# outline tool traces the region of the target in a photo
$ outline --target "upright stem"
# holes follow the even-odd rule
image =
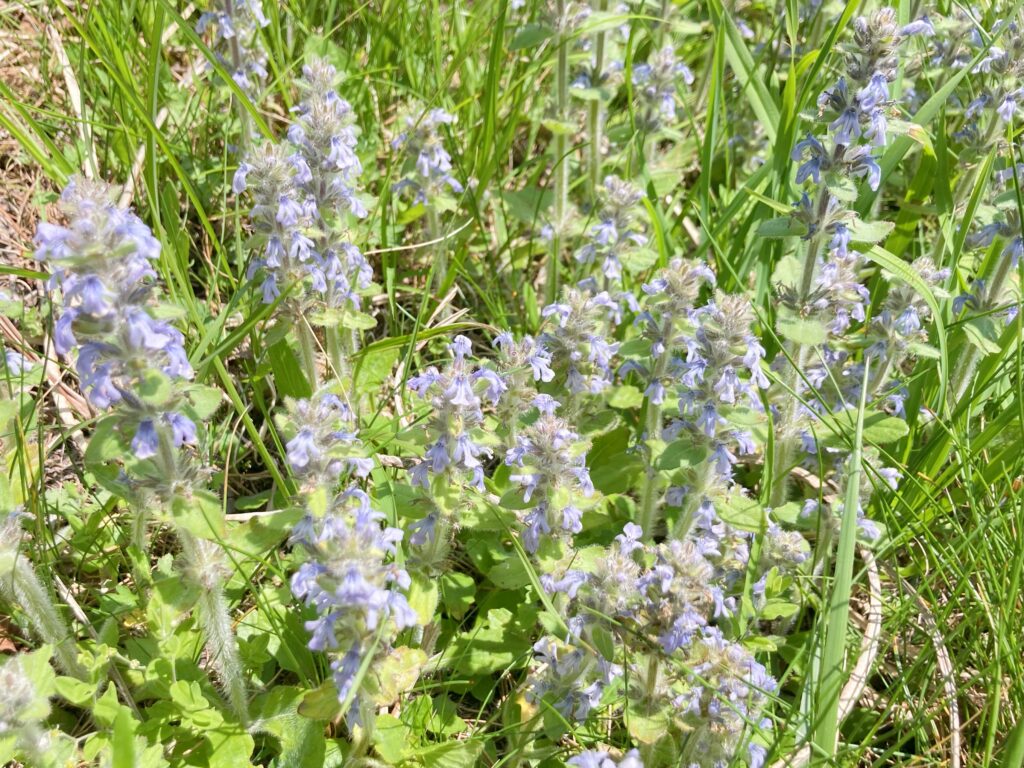
[[[569,68],[568,63],[568,40],[565,31],[566,0],[556,0],[557,27],[559,31],[556,37],[557,53],[556,84],[556,121],[559,125],[553,141],[553,161],[554,189],[555,193],[552,250],[547,269],[546,284],[546,303],[551,304],[557,300],[562,244],[562,237],[568,205],[569,169],[567,155],[567,135],[561,127],[567,121]]]
[[[654,537],[656,527],[660,524],[657,497],[658,474],[654,465],[653,457],[649,457],[641,500],[638,522],[643,531],[643,539],[648,540]],[[664,348],[655,363],[652,375],[652,382],[657,382],[664,378],[671,358],[671,347],[669,342],[673,331],[674,318],[669,314],[664,320],[661,332]],[[646,417],[646,429],[648,441],[660,440],[662,429],[662,403],[655,403],[648,397]]]
[[[445,241],[435,242],[432,248],[435,260],[433,289],[439,293],[446,281],[448,269],[447,254],[447,247]],[[441,239],[441,229],[437,209],[429,202],[426,206],[426,211],[428,234],[428,239],[433,241]]]
[[[0,563],[6,573],[0,573],[0,593],[5,594],[10,601],[20,606],[39,639],[44,643],[53,645],[55,658],[62,670],[67,674],[82,680],[88,679],[88,674],[77,660],[76,646],[65,622],[58,612],[53,600],[38,577],[30,561],[15,548],[0,555]]]
[[[602,179],[603,103],[600,97],[588,103],[589,159],[588,164],[591,200],[596,204]],[[594,46],[594,65],[591,85],[594,89],[599,91],[603,74],[603,65],[606,32],[600,31],[595,35]],[[595,9],[599,14],[607,9],[607,0],[595,0]]]
[[[316,349],[316,342],[311,328],[303,317],[296,317],[295,322],[298,333],[299,343],[303,366],[307,373],[309,383],[314,393],[319,387],[319,379]]]
[[[199,588],[199,597],[197,601],[198,619],[203,631],[210,660],[214,666],[231,707],[242,722],[247,723],[249,719],[247,690],[244,673],[232,624],[229,607],[224,594],[222,579],[213,571],[221,554],[219,545],[212,542],[200,540],[184,529],[179,529],[177,533],[184,557],[196,573],[194,581]],[[203,553],[204,548],[218,551]]]
[[[231,99],[238,112],[241,130],[240,146],[243,152],[247,150],[250,140],[251,132],[248,113],[240,100],[233,93]],[[234,71],[237,72],[241,67],[241,51],[237,36],[233,36],[229,40],[229,47]],[[225,0],[225,14],[233,20],[235,11],[234,0]]]
[[[977,368],[984,356],[981,349],[973,344],[968,343],[967,347],[958,360],[952,376],[953,385],[950,390],[954,397],[953,406],[962,401],[970,386]],[[988,309],[996,306],[1005,283],[1009,276],[1013,260],[1007,256],[999,255],[995,271],[986,290],[987,299],[985,303]]]
[[[803,344],[788,344],[789,352],[795,363],[786,368],[782,374],[784,404],[780,410],[775,432],[777,437],[774,448],[771,469],[772,488],[768,506],[777,507],[786,502],[786,477],[796,446],[796,436],[785,434],[797,410],[798,404],[795,393],[800,376],[807,363],[810,350]],[[812,291],[818,255],[822,244],[822,228],[818,229],[809,241],[803,264],[798,304],[802,306]],[[828,190],[823,187],[817,197],[816,208],[820,215],[824,213],[829,196]]]

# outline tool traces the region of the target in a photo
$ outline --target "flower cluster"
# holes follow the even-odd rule
[[[742,644],[726,638],[727,619],[735,610],[736,600],[730,593],[738,588],[722,567],[722,551],[694,533],[656,546],[641,544],[642,530],[629,523],[610,548],[585,571],[569,570],[560,578],[546,577],[543,582],[549,590],[565,593],[578,612],[568,623],[577,642],[587,640],[586,647],[601,648],[596,632],[620,633],[633,652],[625,657],[631,671],[628,695],[649,708],[669,707],[673,724],[687,733],[694,766],[714,766],[731,762],[744,742],[748,741],[748,765],[759,766],[765,754],[760,746],[749,747],[750,722],[767,729],[770,724],[760,720],[776,684],[767,670]],[[593,658],[578,649],[558,655],[552,640],[544,643],[545,664],[535,672],[540,676],[531,682],[534,691],[557,692],[552,704],[581,723],[600,700],[605,680],[576,676],[578,670],[614,669],[611,659]],[[647,660],[637,659],[637,636],[648,641]],[[780,559],[789,569],[805,559],[804,552]],[[745,548],[739,555],[738,569],[744,569],[749,554]],[[565,668],[565,674],[555,677],[550,670]],[[586,687],[570,684],[581,679],[588,682]]]
[[[524,502],[534,501],[535,505],[524,518],[525,529],[522,538],[526,550],[533,553],[537,550],[541,537],[555,531],[560,535],[569,537],[582,530],[582,510],[573,502],[581,497],[586,498],[593,494],[594,489],[586,465],[585,446],[567,422],[555,413],[560,404],[549,395],[541,394],[532,403],[540,415],[517,436],[515,444],[506,454],[505,463],[514,469],[510,479],[522,487]]]
[[[567,289],[561,303],[549,305],[542,310],[543,317],[554,320],[554,327],[544,332],[539,339],[551,353],[552,365],[574,395],[600,392],[610,385],[612,374],[612,359],[620,345],[616,342],[608,342],[606,334],[607,322],[617,322],[621,315],[620,306],[607,292],[592,293],[579,289]]]
[[[533,645],[534,654],[526,695],[527,701],[539,705],[545,701],[570,722],[584,722],[600,704],[605,689],[622,676],[622,668],[569,643],[560,641],[550,636],[546,636]]]
[[[620,281],[622,273],[622,257],[634,249],[646,245],[647,241],[643,226],[638,220],[638,214],[642,209],[641,201],[643,197],[642,191],[634,185],[615,176],[608,176],[604,180],[598,217],[599,222],[591,227],[587,243],[575,253],[575,257],[578,262],[585,264],[600,262],[603,275],[609,281]]]
[[[157,275],[151,263],[159,257],[160,245],[146,225],[135,214],[113,203],[113,190],[106,185],[74,177],[61,195],[61,206],[69,221],[65,227],[41,222],[36,235],[36,258],[52,265],[51,290],[59,288],[63,294],[62,309],[53,337],[58,354],[67,355],[77,350],[76,368],[81,389],[92,405],[102,410],[116,408],[124,431],[131,434],[131,447],[137,458],[153,458],[164,444],[176,447],[196,441],[196,426],[178,407],[180,399],[175,392],[168,394],[162,382],[191,380],[193,372],[184,349],[182,334],[165,320],[156,319],[150,294]]]
[[[304,186],[312,180],[312,172],[300,152],[290,152],[282,145],[268,142],[255,149],[238,168],[234,176],[232,187],[236,195],[248,191],[253,203],[249,216],[254,231],[248,247],[261,250],[262,255],[250,262],[247,278],[253,279],[260,270],[263,274],[261,289],[264,303],[273,303],[286,291],[296,290],[295,300],[304,301],[306,291],[327,291],[326,267],[309,236],[318,215],[315,203],[305,192]]]
[[[632,82],[641,104],[640,121],[647,131],[654,131],[664,126],[672,127],[676,119],[678,92],[680,81],[687,86],[694,82],[694,75],[687,65],[676,58],[674,49],[669,45],[654,52],[647,63],[634,65],[632,71]]]
[[[266,63],[267,58],[260,41],[260,29],[267,27],[270,22],[264,14],[261,0],[214,0],[211,9],[201,15],[196,27],[197,34],[204,35],[211,27],[215,30],[213,36],[213,50],[218,62],[229,71],[233,80],[244,93],[255,96],[267,76]]]
[[[391,142],[392,149],[402,152],[405,158],[405,168],[402,179],[393,185],[393,190],[399,192],[406,190],[413,192],[416,202],[426,205],[433,204],[449,190],[457,194],[463,192],[463,186],[452,174],[451,157],[445,148],[440,127],[453,124],[456,118],[438,107],[424,113],[410,112],[400,119],[401,130]]]
[[[479,429],[483,420],[483,398],[496,404],[506,388],[505,382],[495,371],[485,367],[474,367],[469,357],[472,349],[470,339],[460,335],[448,346],[453,358],[446,370],[442,371],[433,366],[409,380],[409,387],[421,398],[430,402],[432,407],[428,430],[430,445],[423,458],[410,471],[412,482],[425,488],[430,488],[430,475],[447,477],[454,473],[469,474],[469,484],[482,491],[484,474],[482,459],[492,456],[492,450],[479,442]]]
[[[292,435],[286,444],[286,458],[292,471],[301,481],[304,493],[321,487],[331,491],[346,468],[358,478],[366,478],[373,467],[373,461],[363,455],[363,450],[355,431],[355,419],[349,406],[336,394],[327,388],[316,393],[312,398],[287,402],[287,413],[278,420],[285,433]]]
[[[369,495],[353,486],[331,500],[322,516],[309,515],[294,531],[292,541],[302,546],[311,557],[292,575],[291,586],[294,595],[316,609],[318,617],[305,625],[311,634],[309,646],[312,650],[329,652],[332,658],[331,666],[340,702],[351,704],[346,714],[354,724],[362,721],[360,691],[354,687],[369,652],[380,658],[386,654],[397,633],[419,622],[402,591],[410,586],[410,577],[394,560],[397,546],[404,536],[400,529],[382,526],[384,515],[372,508]]]
[[[749,302],[742,296],[719,293],[713,301],[689,314],[695,326],[692,336],[686,339],[687,356],[675,365],[679,398],[679,418],[668,425],[665,432],[667,438],[673,439],[683,431],[706,438],[709,448],[708,462],[714,467],[714,475],[726,484],[732,480],[732,466],[737,460],[733,450],[744,456],[754,453],[752,437],[748,432],[731,427],[723,415],[725,411],[739,407],[745,398],[750,408],[757,411],[762,409],[759,391],[768,387],[768,380],[762,369],[764,349],[751,331],[753,317]]]

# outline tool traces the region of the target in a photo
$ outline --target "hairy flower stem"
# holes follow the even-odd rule
[[[985,355],[978,346],[968,343],[966,348],[958,359],[951,378],[952,384],[950,391],[953,398],[951,405],[955,408],[958,403],[962,402],[971,385],[978,366]],[[1012,259],[1005,255],[999,254],[998,263],[986,291],[988,310],[996,306],[1012,268]]]
[[[198,621],[203,631],[209,656],[231,707],[243,723],[249,723],[247,692],[242,664],[233,630],[229,608],[223,589],[223,580],[218,568],[222,554],[219,544],[198,539],[185,529],[179,529],[177,534],[188,569],[192,572],[192,580],[199,589],[200,594],[196,604],[198,611]]]
[[[795,393],[799,379],[807,363],[810,351],[802,344],[788,343],[787,348],[793,363],[786,368],[781,375],[784,403],[781,407],[776,428],[776,439],[773,452],[770,480],[772,484],[769,506],[774,508],[782,505],[786,499],[786,475],[790,467],[797,446],[798,436],[784,433],[792,422],[799,404]],[[804,260],[798,304],[803,305],[812,291],[819,252],[822,245],[824,233],[820,227],[809,240]],[[824,187],[817,196],[816,209],[822,213],[827,205],[829,194]]]
[[[559,274],[561,257],[562,237],[568,205],[569,168],[567,154],[567,135],[560,126],[567,120],[569,75],[568,54],[568,37],[565,32],[566,0],[557,0],[556,7],[558,33],[555,40],[557,49],[556,88],[556,109],[555,120],[560,125],[553,140],[554,212],[552,250],[547,268],[545,297],[547,304],[552,304],[557,300],[559,284]]]
[[[246,688],[237,643],[233,633],[229,608],[223,592],[224,553],[219,544],[197,537],[184,527],[176,526],[175,532],[181,546],[186,576],[199,588],[200,594],[197,602],[198,620],[203,633],[207,651],[225,691],[230,705],[243,724],[249,721]],[[155,461],[164,477],[173,480],[180,476],[176,452],[171,437],[166,431],[161,431],[158,445],[159,449]]]
[[[649,456],[646,469],[644,487],[642,493],[638,522],[643,531],[643,538],[648,541],[652,539],[660,522],[660,511],[657,499],[658,473],[654,463],[653,456]],[[652,382],[659,382],[665,377],[671,357],[672,350],[669,340],[672,334],[674,318],[669,315],[664,320],[661,332],[664,348],[656,361],[652,375]],[[648,442],[661,440],[662,430],[662,405],[648,398],[646,417],[646,432]]]
[[[600,98],[595,98],[588,105],[589,156],[589,183],[591,199],[596,207],[602,180],[603,104]],[[594,65],[591,86],[596,89],[600,89],[602,76],[606,33],[602,30],[596,33],[594,41]],[[594,8],[595,12],[602,13],[607,10],[607,0],[596,0]]]
[[[434,271],[433,288],[439,297],[446,281],[448,269],[447,250],[447,245],[442,239],[440,222],[436,208],[428,202],[426,209],[428,239],[434,243],[432,247],[434,258]]]
[[[55,659],[65,673],[81,680],[88,680],[88,674],[78,661],[74,641],[67,626],[28,558],[18,553],[16,533],[13,529],[15,524],[0,526],[0,533],[9,534],[9,540],[0,544],[3,548],[0,552],[0,594],[8,601],[19,606],[25,615],[37,636],[42,642],[53,646]]]
[[[248,115],[243,102],[233,93],[230,98],[238,113],[239,117],[241,134],[239,144],[242,155],[248,148],[251,137],[251,129]],[[232,36],[229,41],[229,48],[231,56],[233,69],[237,72],[242,67],[242,61],[240,45],[236,36]],[[234,0],[225,0],[225,13],[230,18],[235,18]]]
[[[297,317],[295,325],[298,332],[298,337],[303,367],[307,373],[309,383],[314,393],[319,387],[319,379],[315,337],[311,327],[303,317]]]

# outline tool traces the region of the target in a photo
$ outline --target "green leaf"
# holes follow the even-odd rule
[[[737,492],[733,492],[716,504],[716,510],[723,521],[732,526],[739,529],[756,533],[761,531],[765,520],[765,514],[760,502]]]
[[[280,394],[298,399],[309,397],[312,393],[311,387],[304,373],[298,357],[286,340],[281,339],[269,347],[267,351],[274,377],[275,386]]]
[[[515,621],[512,612],[505,608],[496,608],[488,611],[485,617],[479,617],[474,628],[457,636],[451,645],[450,661],[458,671],[471,676],[486,675],[511,668],[516,662],[526,663],[532,642],[533,624],[525,628]]]
[[[643,404],[644,396],[642,392],[636,387],[632,385],[624,385],[614,389],[608,400],[608,404],[612,407],[622,409],[630,409],[637,408]]]
[[[114,720],[111,742],[111,749],[112,755],[111,768],[137,768],[135,749],[135,741],[134,734],[136,725],[131,712],[127,707],[122,707],[116,716]]]
[[[191,409],[191,415],[202,422],[209,420],[219,408],[225,397],[223,391],[217,388],[194,383],[187,388],[186,393]]]
[[[977,316],[964,322],[963,326],[968,342],[985,354],[994,354],[999,352],[1001,348],[998,342],[1000,334],[998,327],[991,316]]]
[[[76,705],[82,707],[92,700],[93,695],[95,691],[95,685],[89,683],[72,677],[58,676],[55,680],[55,687],[57,694],[71,703]]]
[[[360,312],[349,311],[344,313],[341,322],[343,327],[355,330],[371,330],[377,326],[377,320],[370,315]]]
[[[865,244],[872,244],[880,242],[886,238],[893,230],[896,227],[894,222],[884,220],[864,221],[858,218],[849,226],[849,231],[853,242]]]
[[[369,350],[358,358],[355,374],[355,390],[361,392],[376,392],[384,381],[389,377],[401,353],[400,347],[385,347]]]
[[[508,47],[509,51],[516,51],[536,47],[554,35],[554,29],[545,25],[531,23],[523,26],[517,31],[510,42]]]
[[[378,706],[389,707],[414,688],[427,659],[427,654],[422,650],[404,646],[393,649],[367,676],[367,682],[371,683],[372,699]]]
[[[807,227],[803,223],[792,217],[781,217],[777,218],[769,219],[760,222],[757,229],[757,235],[761,237],[770,238],[802,237],[807,234]]]
[[[373,740],[376,751],[381,758],[392,765],[398,765],[410,752],[409,746],[412,739],[411,729],[403,722],[390,714],[383,714],[376,717],[373,730]]]
[[[627,713],[626,723],[628,732],[634,739],[642,744],[652,744],[656,742],[668,731],[671,718],[666,711],[660,711],[653,714],[642,713],[638,708],[631,708]]]
[[[207,491],[196,491],[188,498],[181,496],[175,496],[171,504],[172,520],[173,524],[186,530],[201,539],[218,540],[226,535],[223,507],[219,499],[213,494]]]
[[[595,488],[605,494],[622,493],[628,490],[643,470],[643,461],[636,454],[627,452],[631,432],[627,427],[620,427],[596,438],[587,456],[587,463]]]
[[[441,599],[447,613],[457,619],[462,619],[475,602],[476,586],[475,581],[471,575],[454,571],[449,571],[442,574],[440,582]]]
[[[300,715],[311,720],[322,721],[331,721],[341,714],[341,704],[338,698],[338,691],[332,679],[328,679],[317,688],[306,693],[298,705],[297,710]]]
[[[478,740],[454,741],[430,745],[417,750],[413,753],[426,768],[472,768],[477,765],[477,761],[483,748],[483,742]]]
[[[828,329],[822,322],[813,319],[797,317],[789,312],[780,310],[776,320],[776,327],[779,334],[787,340],[806,346],[819,346],[828,339]]]
[[[298,708],[307,692],[297,687],[276,685],[265,695],[257,698],[253,704],[254,723],[253,730],[273,735],[280,745],[278,764],[282,768],[289,766],[308,766],[315,768],[323,765],[325,754],[325,743],[322,726],[316,721],[299,715]]]
[[[440,594],[439,585],[437,581],[423,574],[417,573],[412,576],[407,598],[410,606],[416,612],[422,626],[426,626],[433,621]]]

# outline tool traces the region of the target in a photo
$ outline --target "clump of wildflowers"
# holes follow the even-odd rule
[[[492,404],[497,402],[507,387],[501,377],[491,369],[474,365],[470,358],[472,345],[467,337],[459,335],[448,347],[454,359],[443,372],[433,365],[409,380],[409,387],[432,406],[428,432],[430,444],[423,458],[410,470],[413,484],[430,489],[432,475],[449,483],[454,478],[468,478],[469,484],[482,492],[484,475],[482,459],[492,456],[492,450],[480,441],[484,398]]]
[[[196,425],[181,409],[189,405],[184,382],[192,377],[181,332],[154,316],[150,296],[156,275],[150,263],[159,256],[159,244],[140,218],[112,203],[112,190],[107,185],[74,178],[62,194],[62,203],[70,222],[65,228],[42,223],[37,234],[37,257],[54,265],[50,286],[62,288],[64,308],[55,330],[55,344],[62,355],[78,349],[76,365],[83,392],[98,409],[112,409],[114,428],[131,435],[131,448],[136,458],[153,461],[143,477],[130,479],[135,489],[154,490],[175,523],[179,504],[203,504],[205,471],[176,449],[196,442]],[[200,614],[210,658],[239,718],[248,720],[245,683],[223,591],[223,579],[203,579]],[[218,546],[199,540],[184,524],[175,531],[183,549],[186,573],[203,573],[213,551],[222,556]],[[136,504],[135,545],[145,553],[146,504]]]
[[[328,341],[333,343],[336,325],[344,323],[344,312],[361,310],[361,293],[372,284],[372,269],[360,250],[350,242],[346,217],[365,218],[368,212],[357,191],[356,185],[363,167],[355,151],[358,137],[351,106],[338,96],[335,86],[337,73],[334,67],[320,59],[314,59],[304,66],[299,86],[305,98],[297,105],[295,122],[288,129],[288,138],[309,170],[308,177],[303,173],[298,181],[305,193],[313,225],[308,233],[315,241],[311,287],[320,294],[325,309],[342,313],[337,319],[323,314],[319,318],[328,328]],[[341,348],[332,355],[335,367],[344,368],[342,356],[354,351],[355,334],[340,334],[337,341]]]
[[[292,541],[305,548],[310,558],[299,567],[291,579],[292,594],[317,610],[318,617],[305,625],[311,634],[309,648],[329,653],[339,701],[350,705],[345,714],[353,724],[361,723],[365,714],[363,692],[355,687],[359,670],[370,653],[378,657],[386,655],[398,631],[418,624],[417,616],[401,592],[410,586],[410,576],[393,560],[403,535],[401,530],[382,525],[383,515],[372,508],[369,496],[359,488],[351,487],[330,501],[322,515],[312,514],[293,534]]]
[[[704,766],[726,765],[740,756],[746,743],[746,762],[759,767],[765,751],[758,746],[749,748],[750,723],[770,726],[761,719],[776,684],[766,668],[743,645],[726,637],[741,581],[729,578],[732,567],[723,568],[724,548],[718,548],[699,535],[692,534],[654,546],[642,543],[643,532],[635,524],[627,524],[610,548],[583,571],[569,570],[561,578],[545,577],[544,584],[550,590],[564,593],[579,612],[567,622],[575,638],[592,648],[609,647],[598,640],[602,632],[620,633],[630,652],[626,654],[630,683],[626,692],[632,706],[651,712],[662,712],[681,735],[686,764]],[[565,699],[565,692],[550,683],[550,661],[535,684],[537,690],[556,691],[563,696],[562,703],[586,705],[562,712],[583,720],[600,697],[601,686],[567,688],[576,697]],[[589,668],[578,650],[567,667],[570,671]],[[782,556],[788,568],[805,558],[805,552],[788,559]],[[596,667],[613,662],[599,657],[588,662]],[[743,550],[737,570],[745,569],[747,552]]]
[[[649,133],[666,126],[671,127],[675,125],[678,106],[678,92],[680,84],[691,85],[694,80],[694,75],[687,65],[677,59],[674,49],[670,46],[665,46],[653,53],[647,63],[634,65],[632,71],[632,83],[641,105],[639,122]]]
[[[346,468],[357,477],[366,478],[374,465],[372,459],[367,458],[355,431],[355,418],[350,408],[339,396],[329,389],[323,389],[309,399],[287,401],[287,413],[278,420],[282,428],[290,436],[286,444],[286,457],[293,474],[300,479],[302,492],[309,493],[321,488],[331,491]]]
[[[622,668],[569,642],[563,642],[547,635],[533,645],[534,654],[526,695],[527,700],[533,704],[548,703],[569,722],[585,722],[593,711],[599,707],[605,689],[621,676]]]
[[[180,410],[181,398],[172,393],[164,396],[162,381],[188,381],[193,375],[179,330],[154,316],[150,295],[157,275],[151,264],[158,258],[161,246],[144,223],[134,213],[113,203],[113,190],[107,185],[74,177],[61,195],[61,206],[69,221],[65,227],[41,222],[36,235],[36,258],[53,266],[50,288],[62,290],[62,310],[54,331],[56,352],[65,356],[77,350],[76,367],[81,389],[92,405],[101,410],[114,409],[134,453],[140,460],[156,456],[163,440],[174,448],[196,442],[196,425]]]
[[[542,342],[527,335],[517,341],[508,331],[497,334],[494,340],[494,347],[498,350],[497,369],[506,387],[495,408],[502,422],[509,427],[511,442],[514,443],[519,418],[530,409],[537,394],[537,385],[553,381],[555,374],[551,366],[551,356]]]
[[[452,174],[453,169],[450,155],[446,149],[441,128],[455,122],[455,117],[438,107],[423,113],[412,111],[400,118],[400,131],[391,142],[392,149],[403,152],[404,162],[402,177],[393,187],[396,192],[411,191],[417,203],[436,206],[439,200],[450,192],[458,194],[463,192],[463,185]]]
[[[533,404],[539,416],[517,436],[515,444],[506,454],[505,463],[514,468],[510,479],[522,488],[524,502],[534,501],[535,505],[524,517],[523,543],[528,552],[536,552],[542,536],[550,534],[570,539],[582,530],[582,510],[573,502],[593,495],[594,489],[586,464],[585,445],[565,420],[555,413],[560,404],[550,396],[541,394],[534,399]]]
[[[561,303],[549,305],[542,310],[542,316],[553,320],[553,325],[541,335],[540,340],[551,352],[553,366],[571,394],[578,395],[587,392],[592,394],[600,392],[610,385],[612,374],[612,360],[619,347],[619,343],[607,341],[606,331],[609,322],[617,323],[620,317],[620,308],[607,292],[592,294],[579,289],[566,289]]]
[[[291,152],[282,145],[268,142],[256,148],[238,168],[234,176],[232,188],[238,194],[248,191],[253,204],[249,214],[254,233],[248,245],[262,254],[250,262],[248,276],[251,280],[261,271],[263,276],[261,287],[263,303],[272,303],[288,290],[289,301],[303,308],[309,305],[309,293],[327,291],[327,277],[322,260],[310,235],[318,214],[315,202],[304,189],[312,179],[312,173],[301,153]]]
[[[578,262],[585,264],[600,263],[602,272],[606,281],[619,282],[622,275],[622,258],[633,250],[646,245],[647,239],[644,228],[638,216],[642,208],[643,193],[638,187],[615,176],[606,176],[600,196],[599,222],[590,228],[588,242],[576,252],[575,257]]]
[[[270,24],[263,12],[261,0],[213,0],[210,10],[201,15],[195,30],[201,35],[213,27],[213,50],[217,59],[230,73],[232,78],[241,90],[251,96],[255,95],[267,77],[266,63],[267,58],[260,39],[260,30]]]

